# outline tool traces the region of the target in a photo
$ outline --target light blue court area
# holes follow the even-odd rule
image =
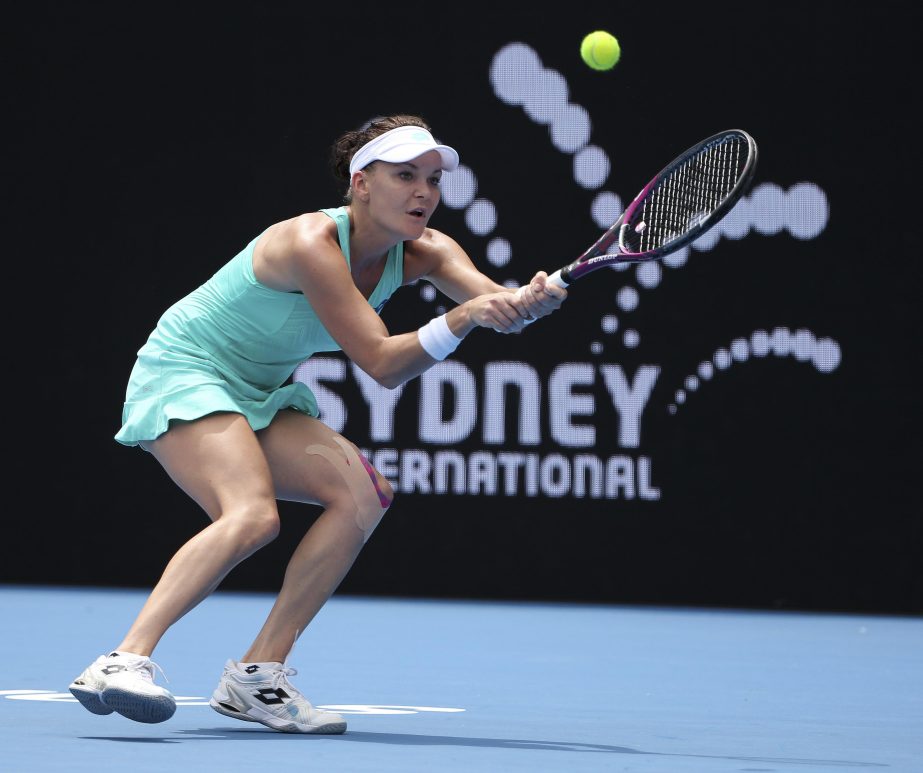
[[[704,771],[884,771],[923,772],[923,619],[911,618],[502,603],[446,602],[334,597],[299,641],[288,663],[300,671],[293,680],[315,704],[333,707],[348,716],[348,733],[334,737],[286,735],[218,715],[205,705],[227,658],[240,658],[272,603],[269,596],[217,592],[172,629],[154,654],[180,704],[172,720],[158,725],[137,724],[117,715],[96,717],[71,700],[66,686],[90,661],[117,643],[146,597],[146,592],[87,589],[35,589],[0,586],[0,772],[125,771],[129,773],[205,771],[435,771],[564,771]]]

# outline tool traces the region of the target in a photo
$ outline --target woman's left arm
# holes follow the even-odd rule
[[[438,290],[457,303],[461,303],[483,294],[501,292],[517,293],[518,288],[505,288],[478,270],[470,258],[457,242],[446,235],[433,229],[427,229],[422,238],[405,244],[405,283],[422,278],[432,283]],[[546,284],[547,275],[540,270],[513,303],[524,318],[531,319],[546,316],[559,307],[568,294],[565,289]]]

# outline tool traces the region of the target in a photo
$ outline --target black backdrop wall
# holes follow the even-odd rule
[[[447,363],[397,393],[377,393],[336,354],[298,371],[317,390],[326,420],[361,446],[394,482],[400,496],[340,589],[352,593],[909,612],[923,612],[917,391],[920,255],[916,240],[916,128],[907,115],[920,73],[908,44],[921,12],[899,2],[859,14],[839,4],[573,4],[546,14],[492,3],[318,6],[238,1],[217,5],[35,3],[4,24],[10,203],[7,272],[8,533],[0,575],[4,582],[150,586],[173,551],[206,521],[145,452],[115,444],[125,383],[137,350],[165,308],[205,279],[271,222],[340,202],[325,162],[332,139],[376,114],[417,112],[462,153],[463,170],[445,181],[445,202],[430,224],[453,235],[491,277],[517,283],[576,256],[658,167],[700,138],[725,128],[744,127],[760,142],[761,161],[752,193],[714,239],[657,268],[616,273],[576,287],[559,315],[511,338],[476,331]],[[317,510],[284,504],[282,537],[234,571],[222,587],[265,590],[279,585],[285,560]],[[403,288],[382,314],[393,332],[415,329],[448,302],[424,286]],[[622,60],[610,73],[593,72],[578,59],[580,38],[598,27],[614,32],[622,42]]]

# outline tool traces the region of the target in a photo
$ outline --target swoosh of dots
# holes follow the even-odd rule
[[[477,236],[488,236],[496,227],[498,218],[496,205],[487,198],[477,197],[478,185],[477,177],[471,168],[460,164],[454,172],[443,172],[440,184],[442,203],[450,208],[465,210],[465,221],[469,230]],[[509,241],[501,237],[493,237],[487,244],[486,255],[489,262],[498,267],[502,267],[510,261],[512,253]],[[430,283],[422,282],[420,286],[421,297],[428,302],[435,301],[437,294],[435,289]],[[445,312],[445,307],[439,306],[435,311],[440,314]],[[507,281],[505,285],[519,287],[518,283]]]
[[[839,344],[831,338],[817,338],[811,331],[804,329],[793,331],[785,327],[776,327],[771,332],[756,330],[747,338],[738,338],[732,341],[729,347],[717,349],[711,359],[700,362],[696,373],[686,377],[682,387],[675,392],[674,402],[667,406],[670,414],[676,414],[680,406],[686,403],[689,393],[695,392],[722,371],[729,369],[734,364],[746,362],[752,358],[777,357],[791,357],[800,362],[810,362],[820,373],[830,373],[840,365],[841,351]]]
[[[610,176],[611,162],[605,150],[589,143],[592,124],[587,109],[569,101],[569,87],[563,75],[557,71],[544,67],[536,51],[524,43],[514,42],[504,46],[495,54],[490,69],[490,81],[497,97],[507,104],[520,107],[533,122],[547,126],[552,144],[559,151],[573,156],[573,174],[575,182],[584,189],[599,190]],[[596,193],[591,206],[591,214],[595,223],[602,229],[608,228],[622,212],[623,204],[618,195],[610,191],[603,190]],[[618,330],[618,318],[608,314],[601,323],[603,332],[614,333]],[[636,346],[640,339],[638,331],[626,330],[623,335],[626,346]],[[601,354],[603,347],[602,342],[594,341],[589,345],[594,354]]]

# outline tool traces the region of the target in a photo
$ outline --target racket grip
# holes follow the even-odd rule
[[[568,282],[563,279],[562,270],[557,270],[547,278],[547,284],[552,284],[558,287],[565,288],[568,286]],[[531,324],[537,320],[533,318],[525,321],[524,323],[526,326]],[[524,288],[523,286],[517,292],[517,294],[521,299]]]
[[[561,268],[549,276],[547,282],[554,285],[563,288],[565,288],[570,284],[564,280]]]

